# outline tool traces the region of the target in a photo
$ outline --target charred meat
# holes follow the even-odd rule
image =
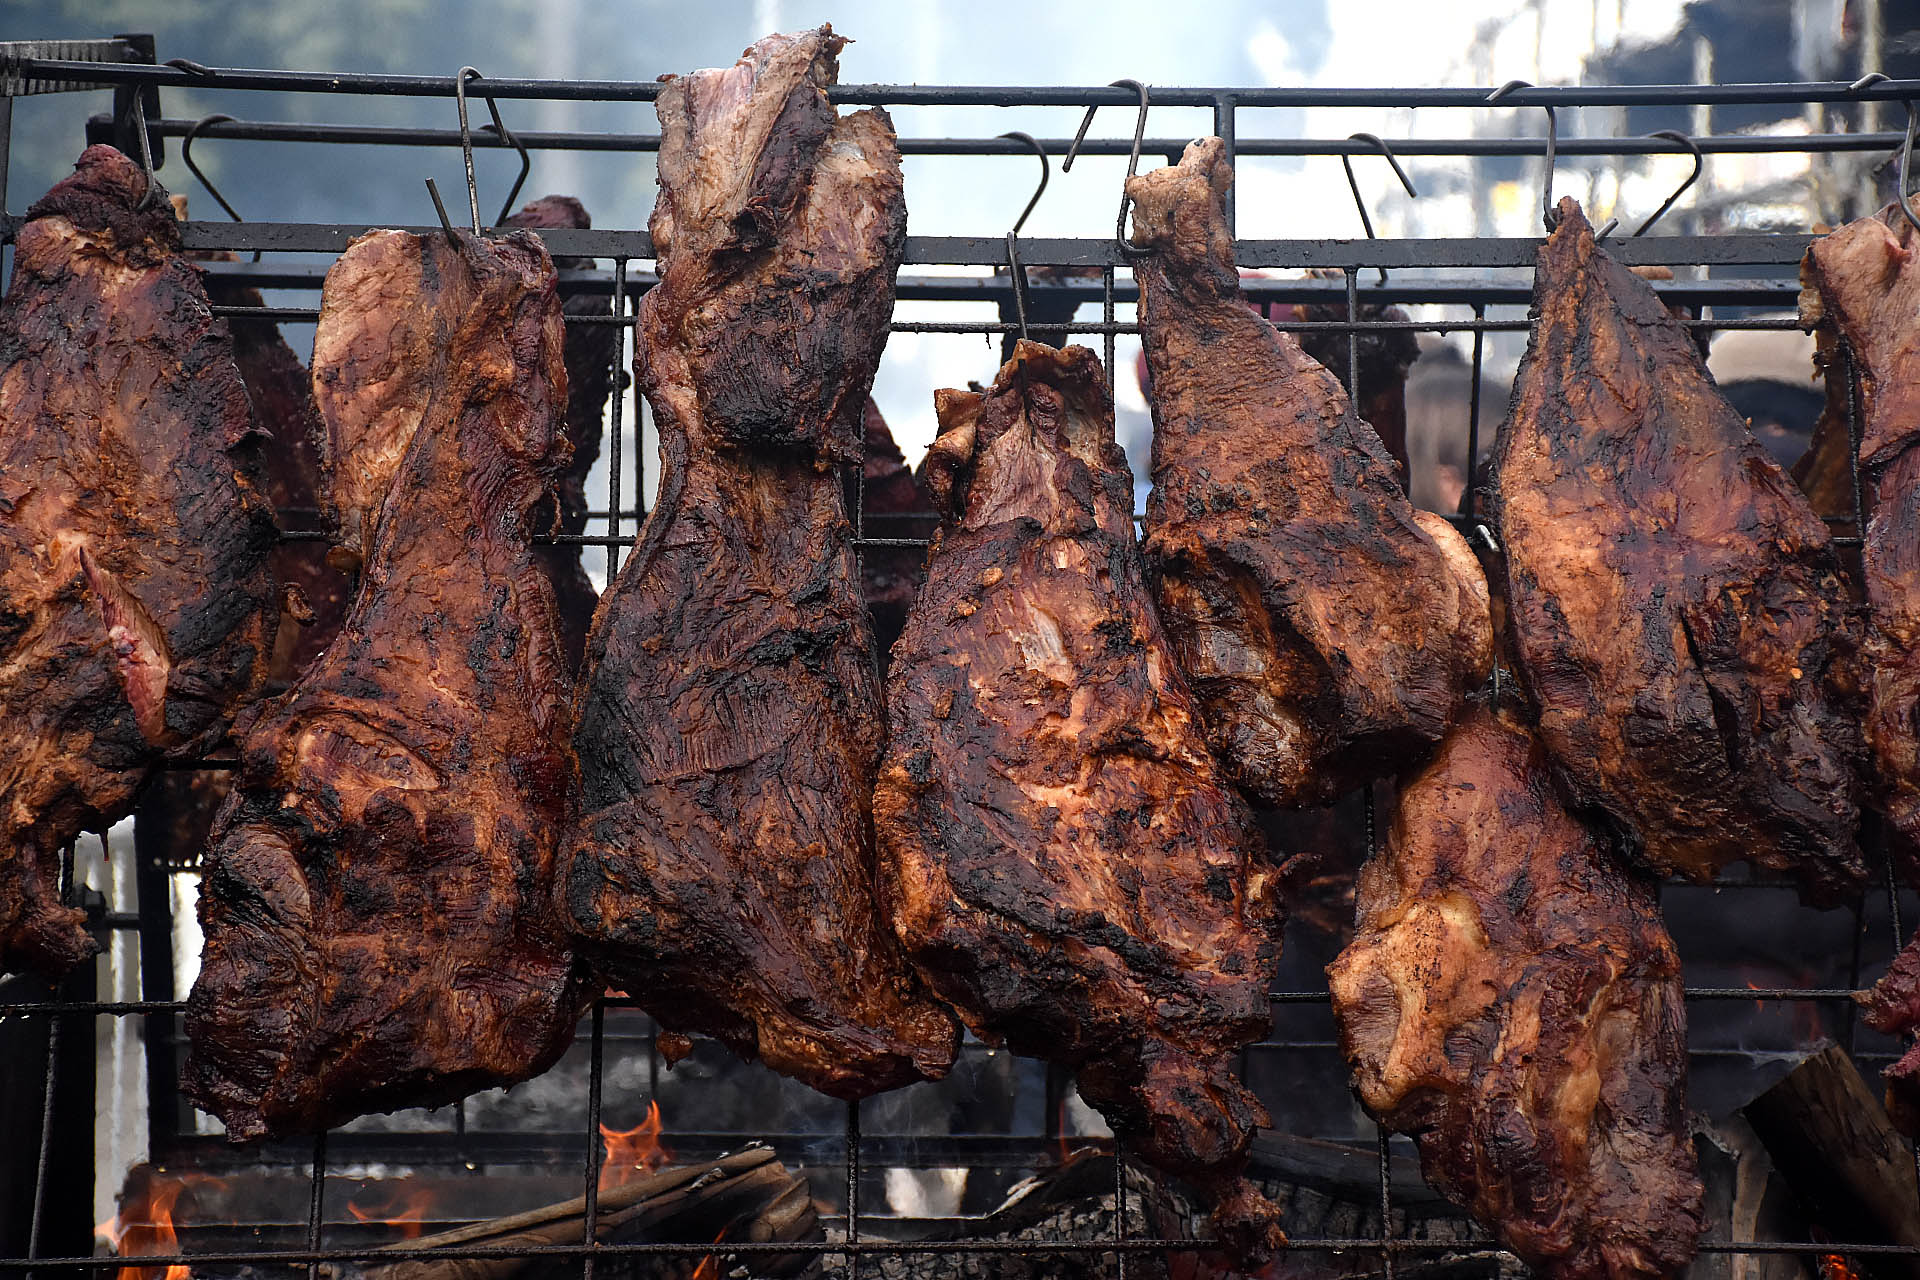
[[[340,634],[284,695],[264,703],[242,734],[240,776],[214,830],[199,908],[206,946],[185,1019],[192,1047],[182,1075],[186,1095],[221,1118],[234,1141],[315,1130],[368,1111],[436,1104],[542,1072],[566,1046],[579,1011],[582,981],[550,909],[554,844],[569,822],[573,767],[566,739],[569,678],[557,633],[552,587],[529,545],[529,519],[564,465],[562,323],[552,264],[536,237],[522,231],[486,241],[463,233],[440,262],[444,287],[411,296],[401,288],[426,249],[393,254],[399,273],[384,305],[451,312],[421,320],[367,313],[363,340],[376,346],[401,325],[446,333],[447,352],[419,367],[385,365],[386,376],[427,382],[409,394],[422,408],[385,498],[367,523],[360,588]]]
[[[879,912],[873,877],[871,791],[885,732],[879,681],[838,467],[861,464],[858,422],[887,334],[906,221],[898,157],[888,117],[875,109],[840,118],[826,97],[843,39],[826,29],[760,40],[733,67],[670,80],[659,91],[661,190],[651,224],[662,281],[641,303],[637,371],[661,440],[660,498],[594,622],[574,740],[583,769],[583,818],[563,853],[563,908],[595,964],[671,1031],[706,1034],[832,1095],[855,1098],[946,1072],[958,1039],[951,1018],[919,988]]]
[[[1267,991],[1278,960],[1282,915],[1276,870],[1268,864],[1250,815],[1208,752],[1197,713],[1149,599],[1131,521],[1132,477],[1116,442],[1106,381],[1091,351],[1021,342],[988,393],[938,392],[940,431],[927,463],[932,490],[948,511],[929,558],[928,577],[894,653],[889,708],[893,736],[874,805],[895,929],[925,979],[981,1037],[1077,1069],[1080,1091],[1143,1156],[1214,1191],[1220,1233],[1252,1259],[1279,1242],[1273,1208],[1240,1175],[1253,1133],[1267,1115],[1234,1075],[1234,1054],[1270,1027]]]
[[[1692,1257],[1702,1225],[1702,1202],[1685,1107],[1686,1042],[1680,962],[1659,915],[1655,884],[1627,870],[1561,803],[1543,751],[1528,730],[1509,718],[1478,709],[1456,726],[1432,763],[1403,787],[1386,848],[1367,865],[1358,884],[1358,936],[1328,970],[1334,1011],[1361,1101],[1385,1127],[1414,1136],[1428,1181],[1472,1212],[1538,1273],[1553,1280],[1650,1280],[1678,1275]]]
[[[1486,583],[1468,547],[1443,519],[1410,507],[1380,439],[1354,412],[1338,380],[1245,305],[1222,204],[1233,174],[1217,138],[1191,143],[1180,164],[1130,181],[1135,237],[1155,250],[1139,264],[1143,340],[1152,382],[1154,489],[1147,508],[1145,556],[1173,650],[1203,708],[1212,747],[1238,783],[1268,805],[1293,807],[1329,804],[1346,790],[1424,760],[1489,667],[1490,643]]]
[[[157,763],[200,756],[226,733],[234,709],[257,691],[266,677],[282,601],[269,564],[277,532],[256,473],[258,443],[227,325],[213,315],[199,274],[183,255],[170,203],[133,162],[107,146],[84,151],[74,173],[33,206],[19,232],[12,285],[0,307],[0,798],[0,973],[31,967],[55,976],[95,952],[81,912],[59,901],[60,851],[84,830],[101,830],[129,813],[136,791]]]
[[[1540,711],[1539,730],[1577,809],[1599,811],[1653,869],[1703,880],[1740,858],[1798,876],[1809,899],[1828,903],[1856,888],[1865,872],[1855,840],[1864,753],[1856,660],[1860,633],[1824,524],[1719,393],[1687,333],[1645,282],[1598,250],[1588,221],[1569,198],[1537,260],[1533,333],[1496,448],[1497,511],[1507,555],[1507,599],[1521,673]]]

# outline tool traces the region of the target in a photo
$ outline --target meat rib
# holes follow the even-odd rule
[[[651,226],[662,282],[641,303],[637,371],[661,440],[660,498],[596,618],[574,735],[584,780],[583,820],[562,858],[564,905],[589,956],[669,1029],[706,1034],[834,1096],[854,1098],[946,1072],[958,1039],[951,1018],[921,991],[878,914],[873,881],[871,786],[885,734],[879,683],[837,466],[861,462],[859,418],[887,333],[906,220],[898,158],[889,119],[876,109],[839,118],[826,98],[842,39],[826,29],[758,41],[733,67],[670,80],[660,88],[661,190]]]
[[[1716,389],[1689,336],[1647,285],[1598,249],[1579,206],[1563,199],[1558,226],[1540,252],[1534,291],[1535,325],[1496,447],[1497,509],[1507,556],[1509,609],[1522,674],[1540,710],[1540,732],[1577,807],[1605,813],[1653,869],[1702,879],[1739,858],[1798,875],[1811,901],[1832,902],[1859,885],[1864,872],[1855,837],[1862,751],[1856,656],[1858,630],[1825,526]]]
[[[206,946],[185,1019],[191,1043],[182,1091],[221,1118],[234,1141],[318,1129],[368,1111],[439,1103],[544,1071],[570,1040],[583,984],[549,909],[554,844],[569,820],[573,766],[566,742],[567,673],[557,637],[552,589],[528,543],[530,516],[564,465],[562,327],[552,265],[536,237],[519,231],[490,241],[463,234],[439,262],[444,289],[413,296],[399,288],[360,294],[386,308],[363,316],[362,341],[378,346],[403,324],[394,307],[454,311],[433,321],[447,336],[445,356],[417,368],[389,364],[389,377],[426,383],[408,392],[423,408],[390,490],[367,530],[361,583],[344,629],[287,693],[267,703],[244,733],[238,782],[214,829],[199,908]],[[395,253],[400,282],[423,250]]]
[[[894,653],[888,717],[894,734],[874,803],[895,930],[925,979],[980,1036],[1078,1070],[1080,1091],[1144,1157],[1215,1192],[1218,1230],[1251,1259],[1280,1241],[1273,1208],[1239,1176],[1255,1129],[1268,1117],[1232,1072],[1234,1054],[1271,1027],[1267,990],[1277,967],[1282,919],[1277,873],[1267,862],[1249,813],[1208,754],[1196,712],[1149,600],[1131,523],[1132,479],[1114,436],[1107,384],[1091,351],[1021,342],[988,393],[938,392],[939,436],[926,464],[932,490],[949,511],[929,556],[927,580]]]
[[[1826,489],[1842,491],[1845,514],[1854,515],[1846,410],[1851,385],[1857,392],[1862,500],[1868,515],[1861,554],[1865,593],[1872,620],[1867,637],[1867,739],[1877,770],[1878,798],[1909,862],[1920,843],[1920,446],[1920,267],[1913,259],[1920,235],[1891,207],[1813,242],[1802,261],[1801,322],[1818,328],[1819,352],[1828,383],[1829,413],[1823,418]]]
[[[142,172],[112,147],[94,146],[83,152],[74,172],[31,208],[18,236],[12,285],[0,307],[0,798],[0,974],[29,966],[55,976],[97,951],[80,912],[59,902],[59,851],[84,830],[102,830],[128,813],[137,789],[157,763],[201,755],[225,733],[232,713],[265,679],[281,603],[269,565],[276,529],[255,475],[258,445],[227,326],[212,315],[199,275],[182,254],[170,206]]]
[[[552,502],[534,513],[534,533],[584,534],[589,506],[585,483],[599,457],[619,332],[613,324],[567,324],[564,352],[568,392],[564,426],[573,452],[560,477]],[[579,669],[598,596],[581,563],[582,544],[537,544],[536,551],[554,585],[563,644],[572,671]],[[583,205],[573,197],[550,195],[531,202],[507,219],[503,226],[534,229],[587,229],[592,222]],[[607,297],[587,290],[571,290],[561,287],[563,310],[567,316],[604,316],[610,311]],[[591,268],[592,258],[563,257],[555,260],[557,270]]]
[[[1383,1125],[1416,1138],[1426,1179],[1489,1227],[1535,1271],[1553,1280],[1630,1280],[1677,1276],[1694,1254],[1704,1212],[1685,1108],[1686,1044],[1680,962],[1660,920],[1655,885],[1626,871],[1561,804],[1540,745],[1513,720],[1476,709],[1452,731],[1433,762],[1403,788],[1386,849],[1369,863],[1358,882],[1358,936],[1327,970],[1342,1044],[1362,1102]]]
[[[1265,802],[1282,807],[1324,805],[1358,785],[1424,759],[1491,663],[1486,583],[1468,547],[1443,519],[1410,507],[1377,434],[1354,414],[1339,381],[1244,304],[1222,202],[1233,175],[1218,138],[1190,143],[1180,164],[1129,181],[1135,238],[1154,249],[1136,268],[1142,294],[1142,335],[1152,380],[1154,489],[1147,508],[1145,555],[1168,636],[1207,718],[1210,742],[1237,782]]]

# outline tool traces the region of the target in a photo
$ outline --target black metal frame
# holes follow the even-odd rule
[[[1357,336],[1366,329],[1404,328],[1473,334],[1469,456],[1477,456],[1484,333],[1526,329],[1525,320],[1487,320],[1487,307],[1526,303],[1528,287],[1469,276],[1360,285],[1361,270],[1530,268],[1539,239],[1241,241],[1237,256],[1244,267],[1334,268],[1338,279],[1248,282],[1249,295],[1266,301],[1318,301],[1375,302],[1450,303],[1471,308],[1467,320],[1295,322],[1281,328],[1348,332],[1347,385],[1358,380]],[[166,88],[453,97],[457,77],[313,73],[151,64],[151,44],[121,50],[124,61],[78,61],[32,56],[33,49],[0,46],[0,244],[11,241],[22,219],[5,212],[11,93],[112,85],[131,103]],[[1124,1233],[1126,1184],[1116,1161],[1116,1235],[1096,1241],[895,1243],[861,1238],[861,1163],[892,1154],[885,1138],[862,1138],[860,1105],[848,1105],[840,1148],[846,1166],[847,1240],[820,1244],[726,1244],[723,1251],[735,1256],[812,1253],[841,1258],[851,1278],[863,1257],[891,1254],[1111,1254],[1124,1277],[1129,1257],[1204,1249],[1206,1241],[1128,1238]],[[1238,113],[1245,108],[1360,106],[1483,107],[1488,89],[1158,88],[1154,106],[1208,109],[1230,157],[1376,155],[1368,141],[1237,138]],[[1558,107],[1852,103],[1920,98],[1920,81],[1757,85],[1524,87],[1502,95],[1501,105]],[[605,1010],[632,1002],[606,998],[591,1010],[589,1090],[582,1174],[589,1209],[581,1243],[506,1250],[482,1247],[384,1255],[389,1260],[412,1256],[577,1258],[589,1278],[597,1260],[640,1255],[701,1256],[713,1245],[595,1243]],[[98,1015],[146,1017],[152,1035],[165,1035],[183,1005],[171,988],[170,940],[154,935],[154,911],[108,914],[108,927],[141,930],[144,1000],[106,1001],[65,996],[0,1004],[0,1024],[44,1021],[50,1031]],[[612,271],[566,272],[567,283],[608,293],[609,313],[568,322],[614,324],[623,330],[614,372],[624,373],[634,302],[653,276],[632,266],[652,255],[644,230],[543,231],[553,254],[613,260]],[[1613,240],[1608,251],[1629,264],[1781,268],[1798,263],[1810,234],[1671,236]],[[1135,105],[1132,90],[1107,87],[987,87],[844,85],[831,94],[841,104],[1092,107]],[[1116,275],[1128,262],[1110,235],[1019,241],[1024,264],[1101,267],[1100,282],[1048,287],[1103,306],[1100,322],[1072,324],[1076,333],[1100,333],[1111,369],[1116,335],[1138,329],[1115,319],[1115,306],[1136,296]],[[330,224],[192,222],[182,229],[188,249],[335,254],[365,227]],[[1702,328],[1792,328],[1787,316],[1703,318],[1705,306],[1790,309],[1794,286],[1774,277],[1671,282],[1660,289]],[[460,131],[234,121],[200,127],[199,137],[286,142],[458,146]],[[311,1280],[321,1263],[364,1260],[368,1249],[320,1247],[329,1141],[324,1133],[311,1146],[312,1188],[305,1247],[222,1252],[220,1262],[304,1266]],[[490,97],[646,102],[657,94],[657,83],[481,78],[467,80],[465,92]],[[1459,1243],[1394,1238],[1386,1133],[1380,1135],[1382,1237],[1295,1240],[1296,1249],[1373,1251],[1390,1278],[1399,1258],[1458,1249]],[[1708,152],[1887,151],[1902,134],[1707,136],[1696,141]],[[622,510],[621,399],[615,394],[609,436],[608,533],[562,539],[606,548],[609,580],[633,537],[620,529],[645,510]],[[909,237],[908,265],[1006,266],[1011,256],[1006,237]],[[1525,156],[1553,154],[1544,138],[1395,140],[1399,156]],[[1010,301],[1009,281],[909,275],[898,290],[904,299]],[[1711,1253],[1912,1254],[1919,1248],[1858,1242],[1732,1241],[1703,1244]],[[528,133],[518,137],[528,148],[646,152],[659,146],[652,135]],[[212,271],[273,288],[317,289],[322,267],[278,263],[214,265]],[[1687,1000],[1850,1002],[1852,989],[1690,988]],[[1673,143],[1648,138],[1568,137],[1556,145],[1560,157],[1671,154]],[[905,154],[963,156],[1019,153],[1023,143],[988,137],[902,139]],[[92,1256],[39,1257],[39,1199],[25,1255],[0,1258],[0,1276],[21,1271],[50,1275],[100,1265]],[[52,1143],[54,1086],[63,1065],[58,1036],[50,1033],[35,1191],[44,1192]],[[1018,327],[1005,321],[896,322],[899,332],[992,334]],[[149,140],[188,136],[197,123],[144,111]],[[311,320],[312,307],[220,308],[272,319]],[[856,507],[857,545],[924,545],[924,540],[870,536]],[[1893,950],[1902,942],[1897,879],[1887,865]],[[1274,993],[1275,1006],[1327,1002],[1325,989]],[[1088,140],[1083,152],[1125,155],[1130,141]],[[142,855],[141,897],[166,888]],[[90,130],[126,136],[125,107]],[[201,1255],[140,1258],[143,1267],[210,1260]],[[1141,150],[1172,157],[1182,144],[1153,138]],[[1464,523],[1484,526],[1470,480]],[[1856,516],[1859,512],[1857,421],[1853,421]],[[1372,803],[1366,809],[1366,845],[1375,847]],[[1859,986],[1863,955],[1855,945],[1851,982]],[[170,1095],[171,1081],[155,1080],[152,1099]],[[1064,154],[1070,143],[1052,138],[1040,149]],[[474,146],[506,145],[502,138],[478,134]]]

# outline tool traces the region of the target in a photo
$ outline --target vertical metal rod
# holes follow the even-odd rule
[[[1379,1176],[1379,1200],[1382,1217],[1380,1236],[1382,1243],[1382,1264],[1385,1280],[1395,1280],[1396,1262],[1394,1252],[1385,1246],[1385,1242],[1393,1238],[1392,1221],[1391,1170],[1389,1132],[1383,1127],[1376,1126]]]
[[[604,1053],[604,1008],[600,998],[595,997],[591,1017],[589,1080],[583,1226],[583,1243],[591,1251],[597,1239],[598,1187],[602,1159],[601,1112]],[[582,1260],[582,1280],[593,1280],[595,1258],[590,1251]]]
[[[1236,166],[1236,120],[1237,98],[1231,94],[1219,94],[1214,100],[1214,134],[1222,140],[1224,158],[1230,166]],[[1229,235],[1237,232],[1235,189],[1230,186],[1224,196],[1224,214]]]
[[[861,1135],[860,1103],[856,1100],[847,1102],[845,1131],[846,1161],[847,1265],[848,1280],[856,1280],[858,1274],[860,1149]]]
[[[622,494],[621,477],[623,413],[622,375],[626,361],[626,325],[615,323],[616,339],[614,350],[613,391],[608,443],[609,479],[609,501],[608,532],[610,539],[619,535]],[[615,258],[612,314],[618,320],[625,316],[627,258]],[[619,548],[610,541],[606,549],[606,585],[611,589],[619,564]],[[600,1009],[596,1004],[594,1016],[599,1017]]]
[[[307,1247],[310,1252],[317,1252],[321,1246],[324,1200],[324,1191],[326,1164],[327,1132],[323,1129],[315,1135],[312,1154],[312,1172],[307,1237]],[[307,1280],[318,1280],[319,1262],[314,1259],[307,1264]]]
[[[1344,268],[1348,327],[1347,332],[1347,390],[1354,413],[1359,414],[1361,407],[1360,389],[1358,380],[1359,366],[1358,342],[1359,338],[1358,324],[1357,267]]]
[[[48,1184],[54,1119],[57,1070],[63,1019],[54,1015],[48,1019],[47,1038],[47,1066],[44,1080],[40,1137],[26,1255],[29,1259],[38,1257],[39,1242],[44,1218],[46,1189]],[[28,1271],[26,1280],[32,1280],[33,1272]]]
[[[1486,307],[1482,304],[1475,304],[1472,309],[1476,326],[1472,334],[1471,373],[1466,468],[1466,488],[1464,514],[1470,517],[1476,514],[1479,469],[1478,463],[1484,333],[1479,326],[1485,319]]]
[[[1126,1169],[1123,1144],[1119,1135],[1115,1134],[1113,1143],[1115,1176],[1115,1188],[1114,1192],[1115,1208],[1114,1232],[1116,1242],[1124,1243],[1131,1237],[1128,1223]],[[1116,1280],[1126,1280],[1128,1255],[1126,1249],[1117,1249],[1115,1253],[1116,1263]]]
[[[1114,311],[1115,267],[1110,264],[1103,269],[1103,323],[1106,327],[1104,334],[1104,352],[1110,395],[1117,397],[1116,335],[1113,331]]]

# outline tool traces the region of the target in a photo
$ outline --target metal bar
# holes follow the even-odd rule
[[[353,95],[449,97],[455,93],[455,77],[211,67],[195,72],[163,66],[77,62],[26,57],[15,64],[15,74],[26,79],[183,87],[201,90],[270,90]],[[1920,81],[1889,80],[1856,88],[1848,81],[1781,82],[1756,84],[1529,86],[1502,95],[1502,106],[1758,105],[1920,99]],[[1286,87],[1222,86],[1154,89],[1155,106],[1212,107],[1226,94],[1245,107],[1483,107],[1495,87],[1459,88]],[[827,88],[829,99],[838,105],[905,105],[1042,106],[1137,105],[1137,94],[1105,86],[969,86],[845,84]],[[468,92],[479,96],[577,101],[640,102],[657,98],[657,80],[568,80],[477,77],[468,79]]]
[[[860,1252],[859,1199],[861,1129],[860,1101],[851,1099],[846,1105],[845,1144],[846,1182],[846,1273],[849,1280],[857,1280]]]
[[[0,97],[0,216],[5,216],[8,193],[8,173],[10,166],[10,151],[13,101],[11,97]]]
[[[1222,140],[1224,157],[1229,166],[1236,166],[1239,152],[1236,135],[1236,117],[1237,97],[1229,92],[1217,96],[1213,103],[1213,132]],[[1230,186],[1222,198],[1226,225],[1229,234],[1236,232],[1236,190]]]
[[[1470,367],[1468,442],[1466,462],[1465,493],[1463,511],[1470,518],[1475,516],[1478,493],[1481,392],[1483,373],[1483,353],[1484,331],[1477,327],[1473,331]],[[1476,303],[1473,308],[1473,317],[1477,325],[1485,320],[1485,305]]]
[[[602,1142],[600,1137],[604,1058],[604,1005],[597,999],[593,1005],[591,1020],[585,1172],[583,1230],[583,1245],[592,1250],[597,1243],[598,1186],[602,1153]],[[594,1256],[590,1251],[583,1261],[582,1280],[593,1280]]]
[[[1363,306],[1392,303],[1529,305],[1532,291],[1530,282],[1504,282],[1475,278],[1443,281],[1395,278],[1384,286],[1370,282],[1359,285]],[[1793,309],[1800,289],[1797,280],[1775,277],[1719,277],[1710,279],[1650,282],[1656,294],[1671,302]],[[330,262],[281,261],[268,263],[216,262],[195,264],[207,278],[265,289],[321,289]],[[904,276],[896,282],[898,299],[982,302],[1011,297],[1010,283],[1003,277],[983,274],[971,276]],[[1252,301],[1322,303],[1344,294],[1344,282],[1324,277],[1248,278],[1239,282],[1243,294]],[[1105,283],[1070,281],[1029,284],[1029,297],[1076,298],[1081,305],[1104,301]],[[612,269],[567,269],[557,273],[560,286],[571,293],[612,293],[615,282]],[[653,270],[628,270],[628,292],[644,293],[658,282]],[[1115,303],[1137,302],[1138,286],[1114,280]],[[569,323],[616,323],[611,311],[605,315],[566,316]],[[259,315],[259,310],[240,309],[241,313]],[[632,324],[629,314],[618,322]],[[300,318],[317,313],[305,309]]]
[[[1245,267],[1339,268],[1500,267],[1531,268],[1543,239],[1535,237],[1368,239],[1239,240],[1235,260]],[[1626,265],[1796,265],[1817,236],[1810,233],[1766,233],[1716,236],[1650,236],[1609,242],[1608,255]],[[373,224],[250,222],[190,222],[181,224],[182,245],[188,250],[277,251],[339,254],[358,235],[381,228]],[[634,230],[548,229],[538,232],[553,256],[652,259],[654,250],[647,232]],[[1005,236],[908,236],[904,247],[904,264],[995,266],[1005,264]],[[1094,238],[1022,238],[1021,255],[1026,265],[1127,266],[1110,237]],[[414,225],[400,228],[420,235],[441,234],[439,226]]]
[[[1360,412],[1361,398],[1358,378],[1359,368],[1358,344],[1360,331],[1352,326],[1359,322],[1357,283],[1359,275],[1355,269],[1350,268],[1345,271],[1345,290],[1347,330],[1347,394],[1354,413]],[[1368,811],[1369,830],[1368,849],[1372,849],[1371,830],[1371,804],[1369,800]]]
[[[312,1177],[307,1230],[308,1252],[315,1255],[319,1250],[322,1238],[327,1142],[327,1133],[324,1129],[315,1134],[312,1147]],[[318,1261],[310,1257],[307,1263],[307,1280],[318,1280]]]
[[[458,147],[461,139],[456,129],[280,121],[238,121],[206,125],[196,136],[230,140],[419,147]],[[1728,154],[1892,152],[1903,143],[1903,132],[1717,135],[1693,139],[1704,153]],[[1545,155],[1544,137],[1387,138],[1398,157],[1521,157]],[[657,152],[659,134],[565,131],[515,131],[514,137],[530,150],[636,153]],[[1301,157],[1378,155],[1372,143],[1344,138],[1235,138],[1234,151],[1238,156]],[[897,146],[902,155],[963,157],[1029,154],[1026,144],[993,137],[898,138]],[[1558,140],[1556,157],[1603,157],[1674,154],[1674,144],[1658,138],[1599,136]],[[1131,138],[1088,139],[1080,144],[1078,154],[1127,156],[1131,152]],[[1178,157],[1189,139],[1166,137],[1143,139],[1141,154]],[[197,122],[183,117],[149,123],[162,137],[184,137]],[[1035,139],[1049,155],[1064,155],[1074,146],[1071,137]],[[478,133],[471,139],[476,149],[512,149],[498,134]],[[89,122],[97,128],[110,124],[112,117],[102,113]]]
[[[614,357],[612,402],[608,438],[609,506],[606,554],[606,578],[608,589],[612,588],[618,569],[618,544],[612,541],[619,533],[622,499],[620,479],[622,454],[623,396],[620,383],[625,359],[625,326],[617,331]],[[627,259],[616,258],[612,302],[612,317],[617,323],[625,320]]]
[[[27,1258],[32,1260],[38,1252],[40,1238],[45,1216],[45,1202],[51,1160],[57,1078],[62,1023],[56,1020],[47,1027],[47,1063],[43,1087],[41,1129],[27,1245]]]

